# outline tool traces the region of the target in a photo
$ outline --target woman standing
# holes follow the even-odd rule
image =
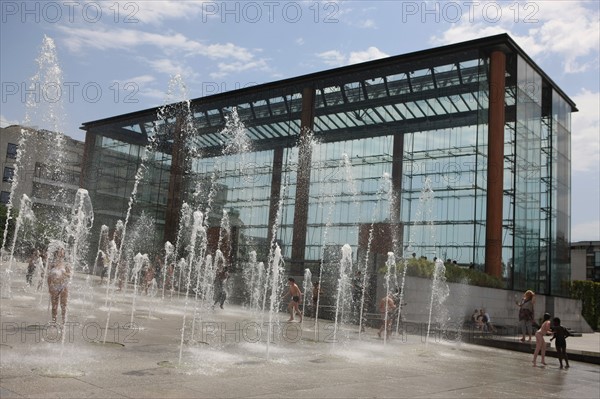
[[[549,334],[551,331],[551,326],[550,322],[551,314],[545,313],[541,327],[537,330],[535,334],[536,340],[536,346],[533,357],[533,366],[536,367],[537,365],[536,361],[539,353],[541,353],[541,364],[545,366],[546,365],[545,360],[546,344],[544,338],[544,336]]]
[[[533,291],[527,290],[524,294],[520,302],[517,301],[517,306],[520,308],[519,313],[519,322],[522,334],[521,342],[525,342],[525,334],[529,335],[527,341],[531,341],[532,333],[532,325],[534,318],[534,311],[535,295]]]

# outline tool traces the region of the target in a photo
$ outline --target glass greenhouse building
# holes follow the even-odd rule
[[[577,111],[574,103],[509,36],[504,34],[315,73],[82,124],[86,133],[83,185],[90,192],[98,225],[111,226],[126,218],[130,203],[132,218],[148,215],[158,226],[152,241],[155,248],[177,239],[181,210],[188,206],[208,213],[209,247],[214,249],[222,243],[224,219],[228,230],[226,255],[234,265],[245,261],[252,250],[264,261],[275,242],[279,245],[292,274],[299,274],[348,243],[353,250],[354,262],[381,265],[389,251],[401,256],[441,257],[504,279],[509,289],[532,289],[541,294],[563,295],[570,276],[570,114]]]

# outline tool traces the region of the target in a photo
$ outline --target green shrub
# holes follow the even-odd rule
[[[598,331],[600,328],[600,283],[591,281],[572,281],[570,289],[571,297],[582,301],[582,315],[591,328]]]
[[[445,274],[447,282],[462,283],[466,283],[472,285],[493,288],[505,288],[505,282],[501,279],[477,270],[464,268],[453,264],[445,264],[446,270]],[[434,271],[434,263],[426,259],[420,259],[412,258],[407,261],[407,265],[406,275],[415,277],[428,278],[432,278]],[[401,263],[397,265],[399,274],[403,273],[404,263]],[[388,268],[384,266],[378,271],[384,274]]]

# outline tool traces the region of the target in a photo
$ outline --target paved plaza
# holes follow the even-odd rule
[[[305,318],[304,322],[286,323],[287,315],[280,312],[269,324],[269,317],[229,304],[223,309],[196,308],[197,301],[180,298],[136,296],[134,312],[132,291],[115,295],[106,332],[108,309],[105,305],[106,289],[98,280],[78,281],[73,286],[67,323],[61,335],[49,321],[48,295],[23,286],[20,281],[13,283],[11,298],[2,298],[1,319],[2,324],[0,398],[225,398],[229,397],[270,398],[288,397],[325,398],[389,397],[394,398],[521,398],[525,397],[600,398],[600,365],[571,361],[571,369],[560,369],[557,358],[547,357],[547,367],[532,367],[531,354],[469,344],[435,333],[425,342],[425,333],[416,330],[384,341],[377,337],[377,331],[369,328],[359,336],[356,326],[345,326],[335,330],[331,321],[320,321],[316,333],[314,319]],[[599,351],[600,333],[568,338],[569,345]],[[186,319],[182,346],[182,330],[184,315]]]

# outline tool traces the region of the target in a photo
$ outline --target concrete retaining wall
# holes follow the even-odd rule
[[[450,320],[453,323],[469,320],[475,309],[485,308],[493,323],[506,326],[513,326],[518,324],[518,307],[515,302],[521,299],[523,292],[474,286],[455,283],[447,283],[449,288],[449,296],[445,302]],[[544,313],[548,312],[554,317],[560,317],[563,325],[576,331],[588,333],[593,331],[581,315],[581,301],[574,299],[541,295],[537,295],[534,310],[536,320],[542,319]],[[427,322],[429,317],[429,311],[431,300],[431,280],[422,278],[406,277],[404,299],[407,304],[403,309],[405,321]],[[378,298],[383,297],[385,292],[382,278],[380,278],[378,289]]]
[[[484,308],[489,314],[494,324],[506,326],[516,326],[518,322],[518,308],[515,302],[522,297],[523,292],[517,291],[472,286],[466,284],[448,283],[449,295],[445,302],[448,318],[447,322],[457,326],[461,325],[465,320],[469,320],[474,310]],[[535,320],[540,320],[546,311],[554,317],[560,317],[563,325],[575,331],[589,333],[593,331],[581,315],[581,301],[567,298],[536,295],[535,312]],[[427,323],[429,319],[429,312],[431,300],[431,280],[417,277],[406,277],[403,300],[406,304],[403,308],[404,319],[409,322],[420,323]],[[235,274],[229,284],[230,301],[240,304],[243,300],[243,283],[240,275]],[[383,275],[378,277],[377,298],[382,298],[385,294]],[[302,287],[303,276],[294,276],[299,286]]]

